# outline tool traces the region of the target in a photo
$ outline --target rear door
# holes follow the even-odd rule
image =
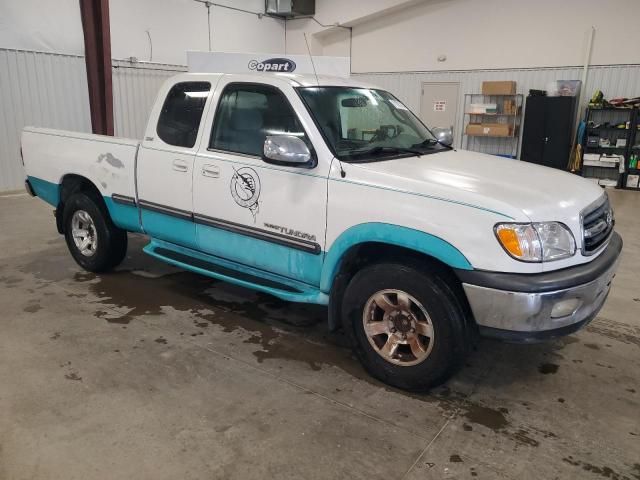
[[[269,164],[262,160],[263,145],[266,135],[295,135],[302,139],[314,153],[310,133],[321,138],[297,94],[290,87],[286,92],[272,85],[223,80],[219,82],[211,109],[215,109],[215,115],[207,123],[207,132],[197,157],[194,175],[194,212],[199,250],[247,266],[313,285],[319,285],[326,226],[326,210],[328,162],[321,162],[313,168],[294,167]]]
[[[195,229],[193,218],[192,178],[195,156],[201,133],[201,120],[211,92],[211,83],[204,81],[186,81],[171,85],[166,92],[163,100],[157,102],[149,119],[158,119],[155,123],[150,121],[138,155],[137,172],[137,188],[143,228],[152,237],[196,249]]]

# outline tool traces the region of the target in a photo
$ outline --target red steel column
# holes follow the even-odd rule
[[[93,133],[114,136],[114,131],[112,86],[112,75],[109,16],[108,0],[79,0],[84,37],[86,66],[92,128]]]

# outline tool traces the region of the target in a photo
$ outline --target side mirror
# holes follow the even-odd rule
[[[437,127],[431,130],[433,134],[440,143],[450,146],[452,145],[454,140],[453,133],[453,126],[447,128]]]
[[[312,168],[312,156],[310,151],[306,144],[298,137],[291,135],[275,135],[271,136],[267,136],[264,143],[263,154],[263,160],[268,163],[290,166],[295,166]]]

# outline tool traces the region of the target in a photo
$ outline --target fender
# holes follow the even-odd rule
[[[334,279],[340,267],[341,261],[347,251],[354,246],[369,242],[377,242],[407,248],[419,252],[437,259],[453,268],[464,270],[473,270],[472,266],[465,256],[455,247],[443,239],[418,230],[392,224],[371,222],[361,224],[351,227],[342,233],[334,242],[326,254],[321,275],[320,291],[329,292]]]

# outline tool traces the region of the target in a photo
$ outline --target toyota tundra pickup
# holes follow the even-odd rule
[[[128,232],[148,235],[147,254],[179,267],[270,294],[288,301],[328,305],[328,327],[346,329],[358,358],[372,375],[391,385],[409,390],[424,390],[445,380],[461,363],[475,333],[524,343],[572,333],[594,319],[607,297],[622,248],[608,197],[600,187],[569,173],[509,159],[454,149],[434,135],[404,104],[388,92],[354,80],[280,73],[250,74],[180,74],[161,87],[142,141],[27,127],[21,139],[27,190],[55,207],[56,224],[77,264],[92,272],[107,272],[125,259]]]

